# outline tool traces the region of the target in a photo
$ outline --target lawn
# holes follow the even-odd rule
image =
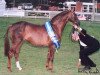
[[[78,60],[79,46],[77,42],[73,42],[70,40],[70,36],[69,35],[71,30],[71,26],[70,24],[72,23],[68,23],[63,32],[62,40],[61,44],[61,48],[58,51],[58,53],[55,53],[54,66],[54,72],[52,73],[46,70],[45,65],[47,57],[47,53],[48,49],[47,47],[35,47],[30,44],[26,42],[25,42],[21,48],[20,57],[20,63],[23,69],[20,71],[19,72],[17,68],[16,70],[15,61],[15,60],[13,57],[12,64],[12,71],[14,72],[9,72],[7,69],[7,57],[5,57],[3,53],[4,53],[4,49],[3,45],[4,41],[4,35],[6,31],[7,27],[13,23],[20,21],[26,21],[37,24],[43,24],[47,21],[49,20],[47,19],[37,19],[21,18],[0,18],[0,75],[90,75],[90,74],[82,73],[78,73],[77,71],[77,67],[76,65]],[[100,41],[100,23],[98,22],[81,21],[81,27],[87,30],[87,32],[95,37]],[[97,65],[97,67],[99,70],[100,72],[100,49],[99,52],[94,54],[90,56]],[[100,73],[96,74],[91,74],[93,75],[100,75]]]

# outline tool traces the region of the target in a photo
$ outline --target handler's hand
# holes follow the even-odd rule
[[[77,25],[73,25],[74,28],[77,29],[78,29],[78,26]]]

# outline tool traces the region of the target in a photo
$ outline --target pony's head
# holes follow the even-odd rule
[[[61,32],[59,32],[60,34],[64,28],[67,22],[70,21],[72,23],[72,26],[77,25],[77,26],[80,26],[80,22],[77,16],[75,13],[74,9],[71,10],[66,10],[56,15],[56,16],[55,16],[51,19],[51,22],[54,27],[58,27],[58,28],[54,28],[60,30]],[[74,30],[74,27],[72,27],[72,30]],[[56,30],[57,33],[58,31]],[[61,30],[60,29],[61,29]]]
[[[71,10],[70,9],[68,15],[69,13],[68,18],[68,20],[74,24],[72,25],[75,25],[80,26],[80,22],[76,14],[75,13],[74,9]]]
[[[80,22],[77,16],[74,11],[74,9],[73,9],[71,10],[70,10],[69,14],[68,18],[69,17],[68,19],[71,23],[72,21],[73,26],[75,25],[80,26]],[[71,40],[74,41],[78,41],[79,37],[78,38],[78,33],[76,31],[74,27],[73,28],[72,26],[71,36]]]

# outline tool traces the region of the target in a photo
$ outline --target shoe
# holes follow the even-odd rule
[[[95,67],[91,67],[90,73],[99,73],[99,70]]]
[[[91,67],[89,66],[84,66],[86,67],[81,68],[83,67],[79,68],[78,67],[78,72],[82,72],[87,73],[91,70]]]
[[[89,66],[85,66],[84,69],[86,70],[90,70],[92,68]]]

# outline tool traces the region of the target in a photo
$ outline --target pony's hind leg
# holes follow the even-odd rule
[[[10,72],[12,72],[11,65],[11,59],[12,58],[8,57],[8,67],[7,67]]]
[[[11,65],[11,60],[12,56],[8,56],[8,67],[7,67],[10,72],[12,72]]]
[[[11,73],[12,72],[11,65],[11,60],[13,56],[14,52],[14,51],[12,47],[9,51],[8,56],[8,69]]]
[[[19,56],[20,48],[22,45],[22,40],[21,40],[17,43],[16,44],[16,49],[14,55],[16,63],[16,67],[20,70],[22,70],[22,66],[21,68],[19,61]]]
[[[22,44],[22,40],[18,38],[13,40],[12,41],[12,46],[10,50],[9,49],[8,62],[8,68],[11,72],[12,71],[11,68],[11,59],[13,56],[14,55],[16,63],[16,67],[20,70],[22,70],[22,68],[20,66],[18,58],[19,60],[19,53],[20,51],[19,50]]]

